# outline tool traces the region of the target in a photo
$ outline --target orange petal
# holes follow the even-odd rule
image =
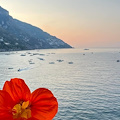
[[[40,120],[52,120],[53,118],[56,114],[58,110],[58,103],[56,98],[55,98],[50,90],[44,88],[40,88],[36,90],[32,93],[32,95],[30,101],[31,102],[31,106],[32,116],[37,119]]]
[[[11,97],[6,91],[0,90],[0,120],[12,120],[13,119],[12,116],[12,109],[14,105],[14,102]]]
[[[32,117],[30,118],[26,120],[40,120]]]
[[[25,83],[24,80],[18,78],[14,78],[14,79],[9,80],[11,81],[6,81],[4,85],[3,90],[7,91],[15,102],[18,103],[21,101],[27,101],[29,98],[31,94],[31,93],[28,87]]]

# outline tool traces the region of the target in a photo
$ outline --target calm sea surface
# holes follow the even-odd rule
[[[50,89],[58,100],[59,106],[58,113],[54,119],[55,120],[120,120],[120,62],[117,62],[117,60],[120,60],[120,49],[91,49],[87,50],[81,49],[49,49],[47,50],[38,50],[28,51],[10,52],[0,53],[0,88],[1,90],[5,81],[16,77],[24,79],[25,81],[32,91],[40,87],[44,87]],[[24,55],[26,56],[21,56],[21,54]]]

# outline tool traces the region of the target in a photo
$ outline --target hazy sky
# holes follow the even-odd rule
[[[9,11],[9,14],[15,18],[20,20],[31,24],[38,27],[54,36],[55,36],[61,39],[74,47],[120,47],[120,0],[0,0],[0,6],[1,6]]]

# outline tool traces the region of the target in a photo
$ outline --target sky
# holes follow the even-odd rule
[[[63,40],[65,42],[76,48],[79,47],[120,47],[120,0],[0,0],[0,6],[4,8],[9,11],[9,13],[12,17],[27,23],[29,23],[40,28],[44,31]]]

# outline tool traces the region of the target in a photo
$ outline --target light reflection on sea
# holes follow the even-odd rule
[[[55,120],[120,120],[120,62],[117,62],[117,60],[120,60],[120,49],[91,49],[90,50],[78,49],[56,49],[40,50],[26,51],[10,52],[10,55],[6,55],[6,53],[0,53],[0,86],[1,90],[5,81],[17,77],[24,79],[32,91],[40,87],[44,87],[50,89],[58,100],[59,104],[59,108],[58,113],[54,119]],[[21,56],[21,54],[26,54],[26,56]],[[68,62],[73,62],[73,64],[69,64]],[[61,62],[56,60],[64,60]],[[17,71],[20,67],[21,71]],[[40,60],[41,57],[45,60]],[[34,64],[30,64],[29,60],[30,61]],[[33,53],[37,53],[34,56]],[[52,62],[54,64],[49,64]]]

